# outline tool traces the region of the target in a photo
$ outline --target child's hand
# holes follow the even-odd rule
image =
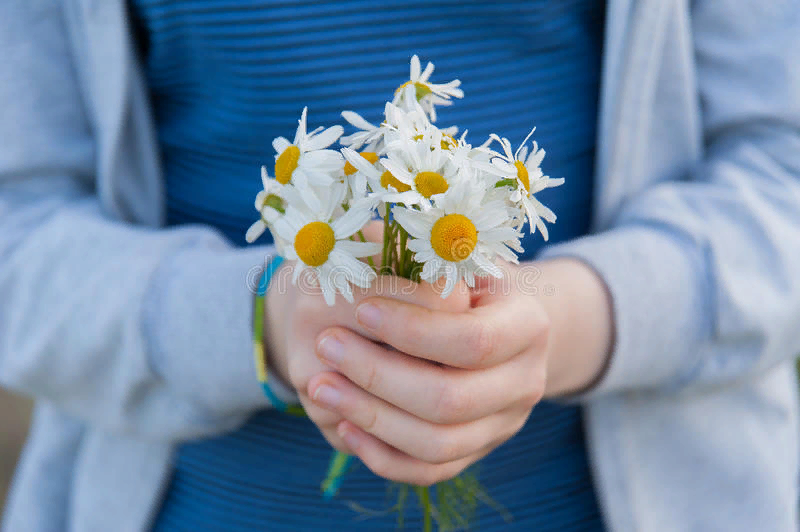
[[[485,281],[472,292],[471,309],[457,313],[431,307],[424,284],[417,292],[427,296],[401,299],[385,297],[368,298],[355,308],[358,326],[318,328],[317,353],[335,372],[326,371],[309,380],[307,397],[331,412],[323,416],[327,431],[339,418],[338,435],[377,476],[424,486],[451,478],[517,433],[546,391],[555,395],[585,387],[600,374],[610,347],[610,305],[603,284],[586,265],[572,260],[560,260],[535,266],[507,267],[506,281]],[[538,286],[520,286],[525,267],[537,269]],[[397,350],[381,347],[358,333],[360,329]],[[551,282],[557,293],[542,293]],[[457,289],[451,297],[464,297]]]
[[[352,450],[345,445],[337,433],[337,426],[344,419],[340,414],[321,408],[313,403],[307,393],[312,377],[321,373],[330,374],[332,367],[322,362],[315,353],[318,337],[323,330],[333,329],[346,332],[361,339],[365,343],[359,354],[366,357],[378,357],[385,349],[364,338],[376,338],[355,320],[355,308],[364,298],[382,295],[415,304],[432,310],[453,312],[466,310],[469,306],[469,298],[465,293],[442,300],[429,284],[422,286],[407,280],[386,276],[380,277],[368,291],[354,288],[355,304],[348,303],[338,295],[335,306],[329,307],[318,290],[311,289],[301,278],[296,286],[290,284],[292,263],[283,264],[273,277],[266,300],[267,309],[265,326],[268,358],[271,367],[283,380],[297,390],[301,402],[309,417],[320,429],[332,446],[341,451],[352,454]]]

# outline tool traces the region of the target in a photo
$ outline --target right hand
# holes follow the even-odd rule
[[[309,290],[309,283],[298,279],[298,286],[291,285],[291,279],[293,264],[287,260],[275,273],[266,298],[265,327],[265,345],[270,368],[281,379],[295,389],[307,414],[334,448],[348,454],[352,453],[337,433],[337,427],[343,419],[340,415],[316,406],[308,395],[309,383],[314,376],[335,370],[323,364],[315,353],[320,333],[332,327],[345,327],[369,339],[374,340],[356,321],[355,308],[364,298],[376,296],[391,297],[434,309],[461,312],[469,308],[469,295],[466,290],[456,290],[446,299],[442,299],[433,286],[426,283],[418,284],[409,280],[386,276],[379,277],[368,291],[353,287],[355,303],[348,303],[341,295],[337,295],[336,305],[329,307],[318,290]]]

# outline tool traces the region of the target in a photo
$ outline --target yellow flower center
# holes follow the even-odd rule
[[[443,193],[447,191],[449,187],[447,182],[442,175],[436,172],[425,171],[417,174],[415,180],[416,189],[424,198],[429,198],[433,195]]]
[[[368,160],[371,164],[375,164],[379,159],[377,154],[373,152],[361,152],[360,154],[364,159]],[[349,176],[354,174],[358,171],[348,160],[344,166],[344,171],[345,175]]]
[[[334,232],[330,225],[324,222],[311,222],[300,229],[295,238],[294,247],[297,254],[301,261],[307,265],[313,267],[317,267],[323,265],[328,259],[329,254],[334,248],[336,242]]]
[[[456,141],[449,135],[443,134],[441,141],[440,140],[441,149],[445,150],[449,150],[457,145]],[[423,139],[423,134],[418,134],[414,136],[413,135],[412,140],[419,141]],[[433,151],[435,147],[431,146],[431,151]]]
[[[517,169],[517,178],[521,181],[527,192],[530,192],[529,172],[525,166],[522,161],[515,161],[515,165]]]
[[[436,221],[432,228],[431,235],[431,244],[434,251],[443,259],[452,262],[459,262],[468,258],[477,244],[477,231],[475,226],[467,216],[459,214],[451,214],[444,216]]]
[[[447,134],[443,134],[441,141],[441,148],[444,150],[449,150],[457,145],[455,139],[451,136]]]
[[[389,185],[395,188],[398,192],[408,192],[412,188],[398,179],[392,174],[387,170],[382,173],[380,183],[384,188],[388,189]]]
[[[300,148],[294,145],[289,145],[280,155],[277,159],[275,165],[275,177],[278,182],[284,185],[290,182],[293,173],[297,167],[300,156]]]
[[[409,80],[400,86],[396,91],[396,93],[401,91],[413,83],[415,87],[416,91],[416,97],[417,101],[421,101],[424,97],[432,93],[432,91],[429,86],[423,83],[419,82],[413,82]]]

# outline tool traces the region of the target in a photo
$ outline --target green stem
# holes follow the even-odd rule
[[[408,265],[408,254],[407,243],[408,233],[402,228],[400,228],[400,249],[401,257],[400,263],[401,263],[399,275],[404,278],[409,278]]]
[[[388,262],[389,254],[390,225],[389,221],[390,209],[389,205],[387,202],[385,205],[384,228],[384,232],[381,270],[385,273],[389,273],[388,270],[390,266]]]
[[[400,265],[398,255],[397,237],[399,230],[399,226],[396,222],[392,222],[391,237],[390,261],[393,271],[394,275],[400,276],[402,275],[399,269]]]
[[[420,501],[420,504],[423,510],[423,532],[432,532],[432,517],[429,487],[415,486],[415,491]]]

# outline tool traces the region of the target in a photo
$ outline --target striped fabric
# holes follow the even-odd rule
[[[601,0],[513,0],[493,2],[466,0],[344,0],[340,2],[240,0],[132,0],[132,8],[153,100],[166,177],[169,223],[201,223],[216,226],[237,244],[244,244],[245,230],[258,216],[251,201],[260,187],[259,167],[273,164],[272,137],[293,134],[303,105],[309,105],[309,128],[343,122],[338,112],[349,108],[377,123],[384,102],[407,77],[409,57],[415,53],[437,64],[433,82],[461,78],[467,98],[439,111],[439,126],[455,124],[470,130],[469,138],[477,144],[493,131],[510,138],[516,146],[536,124],[536,139],[548,151],[542,168],[553,177],[566,177],[567,183],[540,196],[560,217],[550,236],[555,242],[585,234],[589,225],[603,5]],[[377,516],[364,520],[346,504],[349,499],[370,508],[386,508],[385,483],[360,465],[345,479],[339,498],[323,502],[318,489],[330,457],[330,448],[310,421],[274,412],[262,412],[233,434],[182,446],[176,458],[176,471],[155,524],[155,530],[281,530],[394,530],[395,516]],[[522,431],[483,461],[479,476],[491,495],[511,512],[515,520],[508,526],[494,510],[484,507],[479,512],[480,530],[598,530],[602,528],[586,456],[579,407],[539,404]],[[420,513],[407,509],[406,529],[420,529]],[[542,246],[538,235],[524,243],[530,257]]]

